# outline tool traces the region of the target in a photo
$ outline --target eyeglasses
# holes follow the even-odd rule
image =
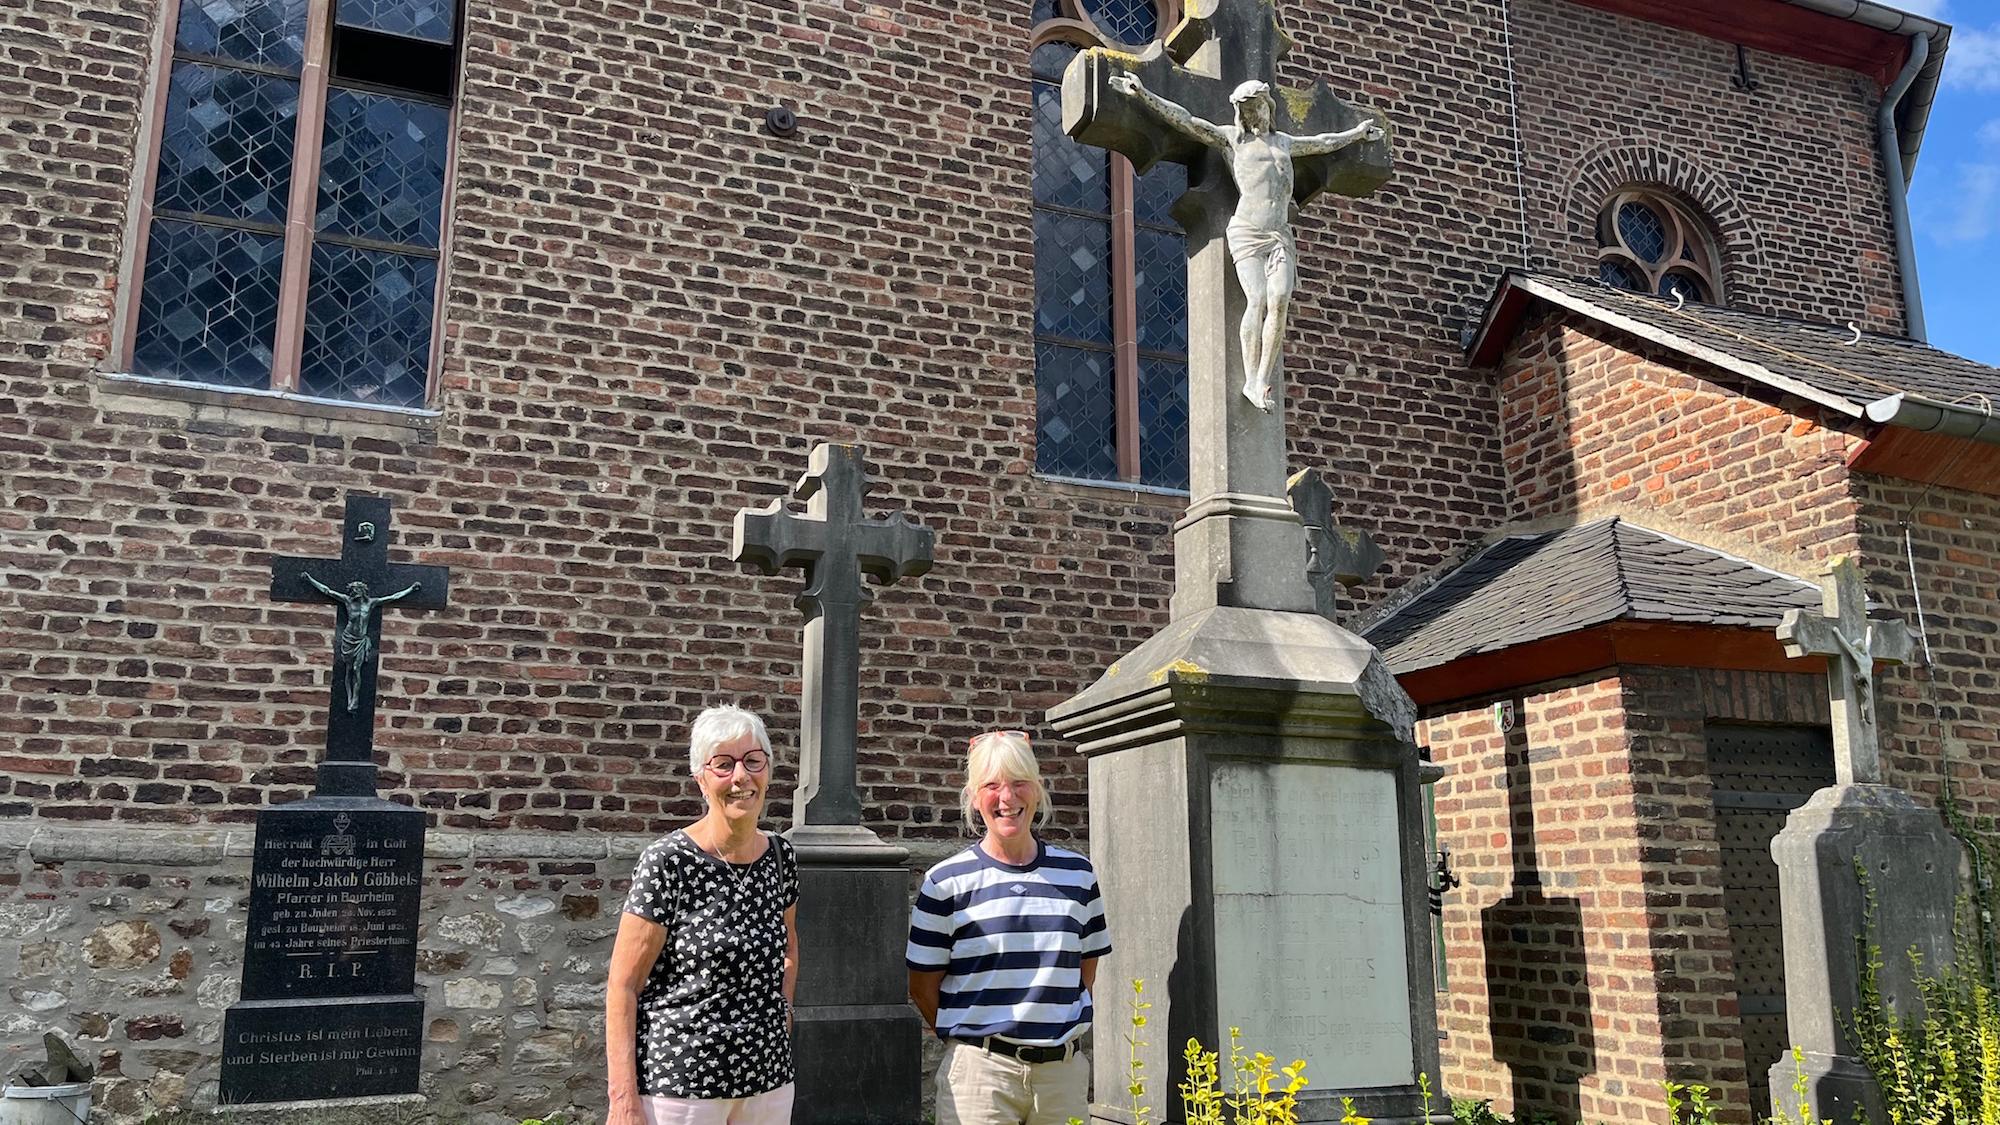
[[[769,757],[761,751],[752,751],[738,758],[726,755],[711,755],[703,765],[706,770],[719,777],[727,777],[733,775],[739,763],[750,775],[762,774],[769,767]]]
[[[1029,733],[1020,730],[985,731],[968,739],[968,749],[976,748],[982,741],[990,738],[1003,737],[1015,737],[1025,741],[1031,741]]]

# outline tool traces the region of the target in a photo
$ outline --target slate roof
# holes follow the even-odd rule
[[[1871,333],[1857,334],[1849,327],[1691,302],[1678,309],[1669,299],[1617,289],[1597,280],[1509,270],[1500,281],[1470,350],[1479,365],[1496,363],[1521,316],[1536,299],[1563,307],[1750,378],[1859,418],[1868,404],[1902,393],[1941,403],[1980,407],[1981,397],[2000,409],[2000,370],[1903,337]]]
[[[1650,621],[1774,629],[1789,608],[1821,608],[1821,590],[1805,581],[1614,518],[1554,530],[1509,536],[1493,543],[1368,629],[1363,635],[1383,652],[1390,669],[1400,674],[1620,620]]]

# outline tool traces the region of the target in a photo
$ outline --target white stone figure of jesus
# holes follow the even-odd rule
[[[1332,153],[1358,141],[1377,141],[1385,135],[1380,125],[1370,120],[1347,130],[1297,137],[1274,129],[1275,107],[1269,84],[1255,79],[1241,83],[1230,95],[1237,114],[1235,125],[1216,125],[1147,89],[1136,75],[1121,74],[1108,79],[1112,87],[1134,97],[1181,133],[1227,154],[1239,198],[1225,234],[1231,261],[1247,303],[1239,329],[1246,378],[1241,392],[1254,405],[1267,412],[1275,407],[1275,381],[1289,304],[1297,281],[1295,241],[1288,218],[1295,178],[1294,159]]]

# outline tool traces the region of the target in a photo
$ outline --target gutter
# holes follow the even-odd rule
[[[1911,34],[1910,55],[1902,71],[1883,96],[1878,115],[1878,142],[1885,171],[1885,191],[1889,205],[1905,319],[1906,336],[1918,342],[1928,342],[1907,199],[1907,189],[1910,177],[1903,165],[1903,156],[1897,130],[1896,109],[1927,61],[1930,53],[1929,40],[1921,34]]]
[[[1925,40],[1928,57],[1917,62],[1918,71],[1905,90],[1885,98],[1885,104],[1894,108],[1903,183],[1907,184],[1913,175],[1932,104],[1935,100],[1951,30],[1948,26],[1926,18],[1905,13],[1870,0],[1782,0],[1787,4],[1892,34],[1911,37],[1920,36]]]
[[[1991,444],[2000,444],[2000,415],[1996,415],[1992,403],[1982,397],[1978,407],[1957,403],[1946,403],[1907,393],[1901,393],[1868,403],[1863,412],[1870,422]]]

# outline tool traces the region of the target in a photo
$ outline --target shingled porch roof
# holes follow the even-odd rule
[[[1389,667],[1420,705],[1620,663],[1654,663],[1726,667],[1809,668],[1810,663],[1785,659],[1773,632],[1788,609],[1818,609],[1821,591],[1810,582],[1613,517],[1564,528],[1505,536],[1490,544],[1367,628],[1363,635],[1381,650]]]

